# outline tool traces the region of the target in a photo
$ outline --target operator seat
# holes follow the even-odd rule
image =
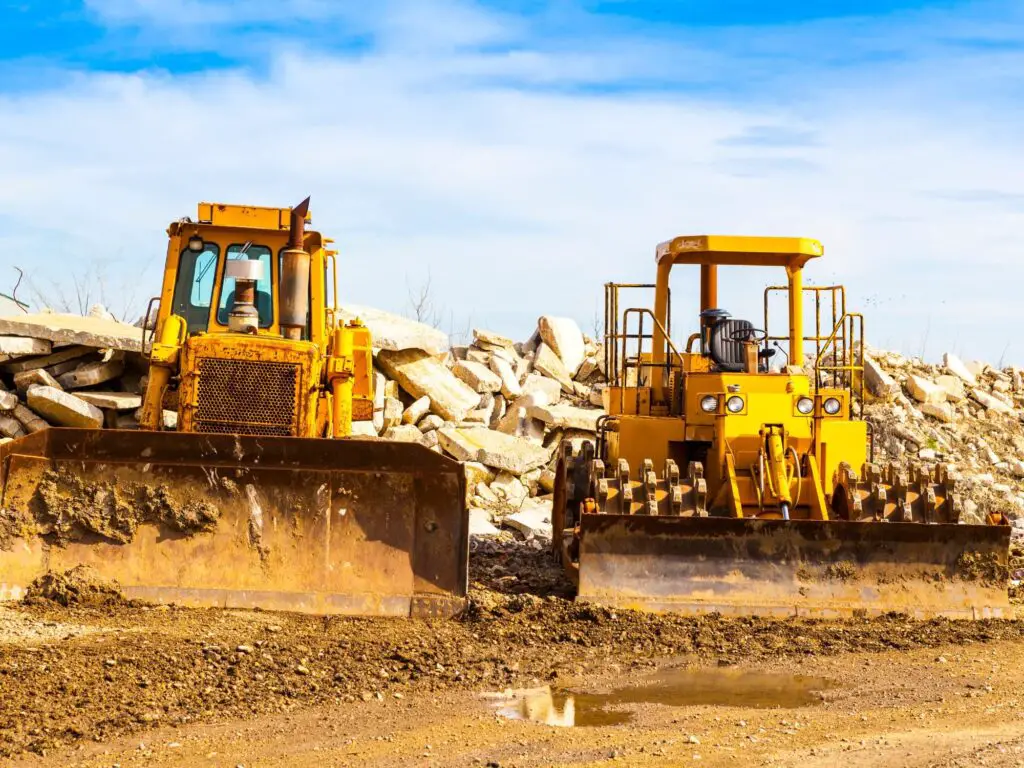
[[[753,324],[749,321],[738,319],[731,319],[725,311],[718,310],[718,317],[710,317],[708,353],[714,363],[720,371],[735,373],[745,371],[745,363],[743,342],[735,339],[742,339],[744,331],[750,331],[754,329]]]

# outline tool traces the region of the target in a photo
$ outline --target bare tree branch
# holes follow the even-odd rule
[[[432,279],[429,269],[425,281],[415,288],[410,287],[407,280],[407,290],[410,313],[416,321],[429,325],[435,328],[439,328],[443,313],[435,304],[431,289]]]

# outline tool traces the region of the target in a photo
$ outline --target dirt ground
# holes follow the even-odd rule
[[[529,546],[484,546],[473,555],[474,606],[462,620],[436,622],[323,618],[245,611],[192,610],[120,604],[62,605],[46,601],[0,608],[0,765],[325,766],[533,766],[602,764],[647,765],[965,766],[1024,765],[1024,622],[914,622],[895,616],[876,620],[820,621],[663,617],[613,611],[567,602],[559,572]],[[731,704],[615,703],[618,724],[565,728],[499,717],[486,693],[513,687],[551,688],[586,695],[642,684],[655,671],[684,667],[778,673],[780,690],[796,675],[828,679],[808,701],[754,709],[742,695]]]

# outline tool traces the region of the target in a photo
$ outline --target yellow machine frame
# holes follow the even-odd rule
[[[167,395],[177,375],[178,430],[187,432],[204,431],[308,437],[343,437],[352,434],[351,421],[372,419],[372,356],[370,332],[358,320],[338,327],[335,293],[328,298],[329,276],[337,286],[336,250],[326,247],[334,241],[315,231],[304,230],[303,249],[309,256],[308,322],[300,338],[284,338],[281,320],[283,252],[287,249],[293,209],[200,203],[196,222],[184,218],[168,226],[167,254],[150,355],[150,375],[140,420],[143,429],[159,429],[166,404],[176,405]],[[233,333],[218,317],[217,307],[222,307],[229,247],[253,242],[270,250],[272,320],[254,334]],[[231,361],[240,370],[262,371],[256,377],[298,369],[298,379],[282,390],[291,401],[279,403],[279,414],[238,401],[235,414],[222,406],[212,419],[203,419],[201,366],[205,360]],[[216,247],[217,256],[208,320],[203,329],[189,333],[185,318],[174,314],[174,297],[183,257],[192,239],[201,238],[204,248]],[[230,393],[217,392],[220,402],[230,400]]]

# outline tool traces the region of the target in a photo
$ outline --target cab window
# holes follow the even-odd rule
[[[214,243],[204,243],[204,250],[197,252],[185,249],[181,252],[173,297],[172,313],[185,319],[189,333],[207,330],[209,322],[217,264],[220,253],[219,247]]]
[[[262,276],[256,283],[256,305],[259,315],[261,328],[269,328],[273,323],[273,307],[272,254],[270,249],[264,246],[247,244],[236,244],[228,247],[225,260],[246,259],[260,261],[263,265]],[[220,325],[228,325],[230,309],[234,303],[235,278],[225,278],[221,292],[217,320]]]

